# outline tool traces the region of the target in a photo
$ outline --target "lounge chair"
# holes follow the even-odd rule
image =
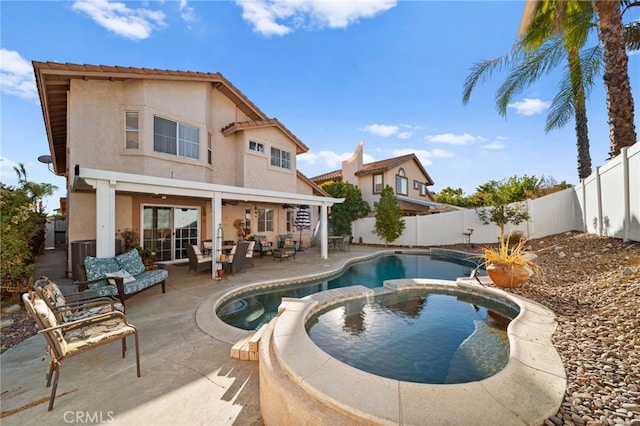
[[[273,254],[274,248],[272,243],[267,241],[265,236],[263,235],[255,235],[253,238],[257,245],[257,249],[260,253],[260,257],[262,258],[266,252],[267,255],[268,254]]]
[[[48,411],[52,411],[59,379],[61,361],[118,340],[122,341],[122,358],[125,358],[126,346],[126,337],[133,335],[135,339],[136,361],[136,374],[140,377],[140,365],[138,331],[136,327],[127,322],[126,316],[121,312],[115,311],[86,318],[66,323],[60,323],[45,301],[32,291],[23,294],[22,298],[26,310],[34,319],[40,334],[44,336],[48,344],[51,359],[46,377],[46,387],[51,386],[51,380],[55,371],[55,375],[48,406]],[[101,385],[99,382],[94,385]]]
[[[197,246],[191,244],[185,243],[184,246],[187,252],[189,260],[189,265],[188,274],[193,270],[197,273],[204,271],[211,271],[212,267],[212,256],[204,256],[200,250]]]
[[[69,322],[87,318],[93,316],[114,311],[126,312],[124,306],[119,300],[114,297],[100,297],[88,298],[87,296],[92,290],[83,292],[63,294],[56,283],[43,276],[34,282],[34,289],[39,297],[43,299],[54,313],[59,322]]]

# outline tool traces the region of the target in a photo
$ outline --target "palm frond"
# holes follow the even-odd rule
[[[635,51],[640,50],[640,21],[636,21],[625,25],[624,29],[625,45],[628,51]]]
[[[514,96],[521,92],[539,79],[542,75],[546,74],[556,67],[566,56],[566,51],[562,43],[562,39],[558,37],[554,37],[534,51],[525,54],[520,62],[514,66],[512,70],[503,83],[498,89],[496,95],[496,107],[500,115],[506,116],[507,107],[511,102]]]

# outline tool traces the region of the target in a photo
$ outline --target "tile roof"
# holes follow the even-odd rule
[[[310,178],[313,182],[315,182],[320,185],[325,182],[330,181],[341,181],[342,179],[342,170],[336,170],[331,172],[330,172]]]
[[[219,73],[213,73],[112,66],[32,61],[34,71],[55,171],[60,175],[64,174],[66,170],[67,154],[66,149],[67,127],[67,94],[72,79],[89,79],[118,81],[136,79],[169,80],[182,81],[207,82],[226,96],[250,119],[255,121],[268,120],[267,116],[227,79]]]
[[[295,143],[297,147],[296,154],[301,154],[308,151],[308,147],[291,132],[277,119],[273,117],[273,119],[239,122],[233,122],[222,128],[221,131],[226,137],[238,131],[262,128],[267,127],[275,127],[279,129]]]
[[[414,153],[404,155],[374,162],[363,164],[362,169],[355,173],[356,176],[362,176],[379,173],[395,168],[409,161],[414,160],[427,179],[427,185],[431,185],[435,184]],[[310,179],[319,184],[332,180],[337,181],[342,180],[342,169],[333,171],[312,178]]]

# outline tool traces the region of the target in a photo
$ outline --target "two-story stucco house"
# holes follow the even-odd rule
[[[241,222],[244,233],[265,235],[268,240],[275,242],[277,235],[296,231],[293,223],[295,213],[300,206],[309,206],[313,225],[320,223],[321,257],[326,258],[327,210],[332,204],[343,200],[333,198],[296,169],[296,156],[307,151],[308,147],[279,121],[268,117],[221,74],[119,67],[33,62],[54,171],[67,179],[67,240],[71,247],[74,241],[95,239],[97,257],[113,256],[122,231],[131,229],[139,234],[141,246],[154,249],[160,261],[174,261],[187,258],[183,243],[199,244],[204,239],[213,239],[214,251],[219,250],[223,240],[239,239],[237,223]],[[305,230],[301,240],[309,242],[312,230]]]
[[[374,203],[378,201],[383,188],[388,185],[394,189],[399,204],[405,216],[431,214],[453,209],[452,207],[436,202],[428,187],[435,184],[415,154],[410,154],[369,163],[363,163],[363,154],[364,142],[360,142],[353,155],[348,159],[343,161],[341,169],[330,172],[311,178],[313,182],[319,185],[329,181],[341,181],[348,182],[360,188],[363,200],[367,201],[373,209]]]

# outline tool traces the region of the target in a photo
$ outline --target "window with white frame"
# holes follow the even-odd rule
[[[125,112],[125,148],[130,149],[137,150],[139,146],[139,117],[138,112]]]
[[[192,126],[155,116],[154,119],[154,151],[195,159],[199,159],[199,129]]]
[[[274,213],[273,209],[266,209],[258,208],[258,216],[257,220],[258,224],[258,233],[267,232],[273,232],[273,217]]]
[[[381,193],[383,188],[383,175],[381,174],[377,174],[373,175],[373,192],[374,194]]]
[[[257,152],[264,153],[264,144],[253,141],[250,141],[249,144],[249,150],[252,151]]]
[[[426,196],[427,194],[427,185],[424,183],[420,183],[420,196]]]
[[[291,169],[291,153],[287,151],[281,150],[277,148],[271,148],[271,165],[274,166],[287,169]]]
[[[405,173],[404,169],[400,168],[397,175],[396,176],[396,194],[403,195],[408,195],[408,180]]]

